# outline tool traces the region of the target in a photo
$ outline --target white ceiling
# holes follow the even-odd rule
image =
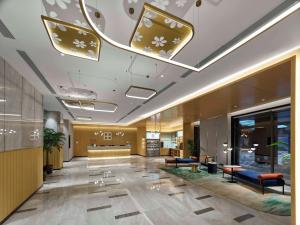
[[[0,17],[16,39],[12,40],[0,35],[0,54],[45,95],[44,102],[47,110],[60,110],[64,112],[65,117],[70,118],[66,111],[49,91],[18,54],[16,50],[23,50],[28,54],[43,74],[52,87],[58,92],[58,85],[86,88],[96,91],[98,95],[98,100],[117,103],[119,107],[115,113],[110,113],[70,110],[75,116],[92,116],[93,122],[114,123],[136,107],[142,105],[139,109],[123,119],[120,123],[127,123],[149,112],[159,108],[179,98],[205,86],[215,81],[276,54],[295,46],[300,45],[300,11],[295,13],[205,70],[198,73],[194,72],[185,79],[179,77],[187,70],[151,59],[129,53],[102,42],[100,61],[96,62],[69,56],[61,56],[52,46],[42,23],[40,16],[46,12],[40,0],[1,0],[0,5]],[[193,40],[174,59],[190,65],[195,65],[229,41],[284,1],[280,0],[253,0],[249,1],[241,0],[204,0],[202,5],[199,9],[193,5],[188,9],[183,18],[194,25],[195,33]],[[94,0],[88,0],[94,6],[98,6],[105,19],[105,28],[104,32],[112,38],[123,43],[128,43],[135,26],[136,22],[125,13],[124,8],[125,3],[121,0],[99,0],[97,5]],[[152,100],[143,105],[144,100],[126,98],[125,93],[130,85],[140,86],[160,90],[175,80],[175,85]],[[134,60],[132,66],[133,76],[126,72],[131,63],[131,56]]]

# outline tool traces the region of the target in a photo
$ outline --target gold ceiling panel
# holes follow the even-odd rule
[[[41,16],[47,32],[53,47],[61,53],[74,56],[97,61],[99,60],[100,52],[101,42],[97,35],[91,30],[58,20],[44,16]]]
[[[131,38],[130,42],[130,46],[133,48],[145,51],[154,55],[170,59],[174,57],[193,37],[193,26],[189,23],[177,17],[155,7],[149,4],[145,3],[139,21]]]

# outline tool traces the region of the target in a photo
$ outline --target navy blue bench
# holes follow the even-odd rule
[[[186,164],[193,163],[197,163],[197,160],[192,158],[178,158],[174,159],[176,160],[176,166],[177,168],[177,164]]]
[[[271,174],[273,173],[268,174],[264,174],[251,170],[243,170],[241,171],[237,171],[235,174],[235,176],[242,179],[261,186],[263,195],[264,193],[264,188],[267,187],[278,186],[282,186],[282,192],[284,195],[284,188],[285,182],[283,179],[283,178],[282,174]]]

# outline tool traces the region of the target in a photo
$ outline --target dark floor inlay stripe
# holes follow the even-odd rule
[[[87,212],[95,211],[105,209],[110,208],[113,206],[111,205],[105,205],[103,206],[92,208],[87,209]]]
[[[210,195],[206,195],[204,196],[198,197],[195,199],[200,200],[201,200],[213,197]]]
[[[187,184],[179,184],[177,185],[173,186],[175,187],[180,187],[187,186]]]
[[[166,181],[162,181],[160,182],[153,183],[153,185],[158,185],[170,183]]]
[[[145,170],[137,170],[134,172],[143,172]]]
[[[160,180],[163,179],[170,179],[170,177],[163,177],[159,178]]]
[[[42,191],[44,192],[38,192],[35,194],[49,194],[51,192],[47,191]]]
[[[197,215],[198,215],[206,213],[214,210],[214,208],[210,207],[206,208],[199,210],[193,212]]]
[[[93,194],[106,192],[106,190],[101,190],[97,191],[90,192],[87,194]]]
[[[100,174],[91,174],[88,176],[100,176],[104,174],[102,173],[98,173]]]
[[[110,184],[105,184],[105,186],[111,186],[116,185],[120,185],[122,183],[112,183]]]
[[[247,214],[234,218],[234,220],[240,223],[251,218],[256,217],[254,215],[250,214]]]
[[[140,214],[140,212],[138,211],[134,212],[118,215],[114,217],[116,218],[114,219],[119,219],[127,217],[134,216]]]
[[[20,213],[32,211],[36,210],[38,208],[27,208],[29,209],[25,209],[16,211],[16,213]]]
[[[170,196],[179,195],[180,194],[184,194],[184,192],[175,192],[177,193],[173,193],[167,194]]]
[[[129,194],[119,194],[117,195],[109,196],[109,198],[114,198],[126,196]]]
[[[147,175],[143,175],[145,176],[141,176],[144,177],[150,177]]]
[[[117,176],[107,176],[105,177],[106,176],[102,177],[105,179],[106,178],[113,178]]]

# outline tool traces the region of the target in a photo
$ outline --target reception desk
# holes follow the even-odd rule
[[[129,156],[131,153],[131,146],[129,145],[124,146],[120,145],[114,145],[112,146],[88,146],[87,149],[88,153],[88,157],[94,158],[97,157],[114,157],[125,156]]]

